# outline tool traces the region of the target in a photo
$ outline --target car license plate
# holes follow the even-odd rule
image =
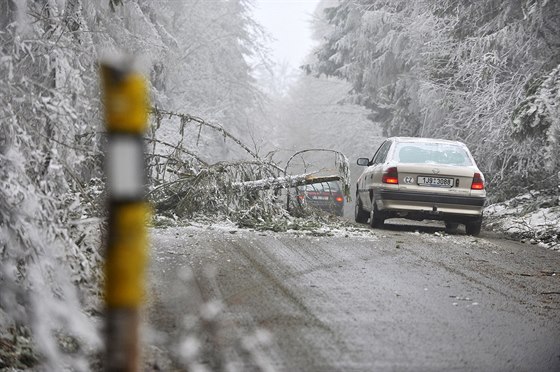
[[[330,198],[327,196],[312,196],[311,199],[316,200],[327,200]]]
[[[437,177],[425,176],[419,176],[417,179],[418,185],[424,186],[445,187],[452,187],[454,179],[452,178]]]

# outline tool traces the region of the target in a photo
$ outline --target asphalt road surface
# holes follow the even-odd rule
[[[393,226],[380,230],[337,231],[317,234],[260,232],[215,226],[154,229],[149,306],[146,313],[150,327],[146,329],[148,370],[194,370],[199,367],[209,370],[248,371],[254,370],[287,371],[560,371],[560,253],[543,248],[483,235],[479,238],[445,234],[442,228]]]

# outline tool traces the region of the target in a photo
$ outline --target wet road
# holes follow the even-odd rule
[[[474,238],[463,235],[446,235],[441,228],[389,226],[384,230],[332,231],[325,236],[314,236],[297,233],[256,232],[218,227],[191,227],[154,230],[150,298],[147,314],[152,330],[148,332],[153,348],[147,352],[159,369],[180,369],[196,363],[213,370],[348,371],[560,371],[560,253],[542,248],[491,237]],[[173,350],[173,364],[155,356],[163,350]]]

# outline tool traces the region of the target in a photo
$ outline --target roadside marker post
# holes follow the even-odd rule
[[[145,198],[145,157],[143,135],[147,128],[148,116],[148,98],[146,84],[143,76],[128,67],[101,64],[101,73],[105,118],[108,139],[105,163],[106,168],[109,216],[107,243],[105,257],[105,286],[104,291],[106,308],[105,341],[106,348],[105,369],[112,372],[120,371],[134,372],[141,370],[139,334],[139,313],[144,297],[144,278],[147,259],[147,233],[146,222],[149,211]]]

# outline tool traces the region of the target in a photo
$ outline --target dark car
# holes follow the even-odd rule
[[[320,209],[338,216],[343,216],[344,196],[339,182],[331,181],[333,182],[326,182],[307,185],[297,188],[299,203],[308,207]]]

